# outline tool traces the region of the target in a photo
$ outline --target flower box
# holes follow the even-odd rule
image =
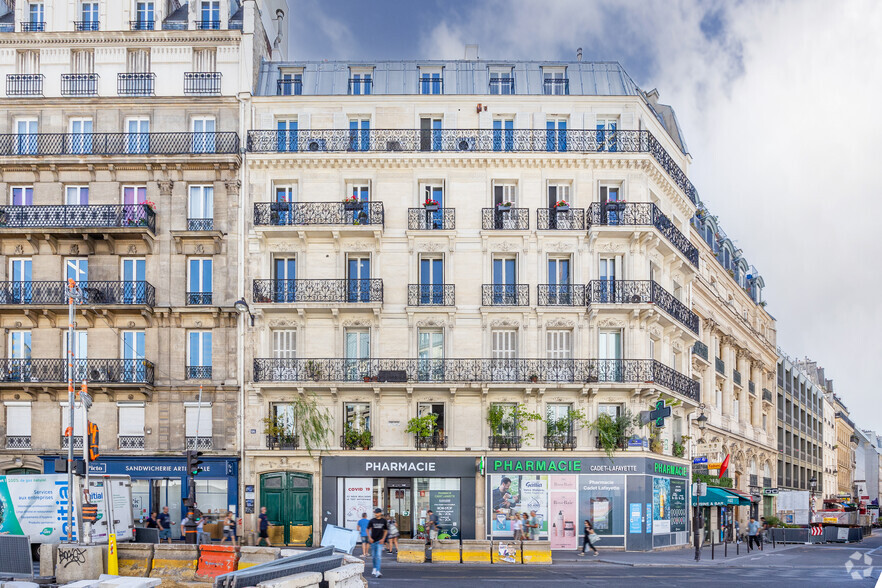
[[[363,208],[363,202],[359,200],[353,199],[348,199],[343,201],[344,206],[344,210],[351,211],[361,211]]]
[[[440,206],[438,202],[434,200],[429,199],[424,202],[423,205],[426,211],[432,212],[436,212]]]
[[[570,207],[568,202],[564,200],[560,200],[555,203],[554,208],[559,212],[561,212],[568,211]]]
[[[500,212],[506,212],[510,211],[513,206],[513,203],[509,201],[510,202],[504,202],[497,204],[497,210]]]

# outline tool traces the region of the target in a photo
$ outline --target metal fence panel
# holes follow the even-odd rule
[[[33,577],[33,564],[29,536],[7,535],[0,535],[0,574],[11,574],[15,576],[22,576]]]

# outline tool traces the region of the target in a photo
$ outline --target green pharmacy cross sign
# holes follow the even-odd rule
[[[660,428],[664,426],[664,419],[671,416],[671,408],[665,405],[665,400],[661,399],[656,402],[655,406],[655,410],[650,411],[649,414],[650,420],[655,420],[655,426]]]

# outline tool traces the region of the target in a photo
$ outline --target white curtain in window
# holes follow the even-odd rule
[[[216,50],[212,48],[208,49],[194,49],[193,54],[193,72],[216,72]]]
[[[145,423],[145,409],[143,404],[141,405],[121,405],[118,407],[119,425],[119,436],[143,436]]]
[[[151,70],[151,62],[149,49],[134,49],[128,51],[127,58],[127,73],[149,73]]]
[[[19,51],[17,54],[17,72],[20,74],[36,74],[40,73],[40,55],[39,51]]]
[[[31,406],[29,402],[24,404],[7,404],[6,407],[6,432],[7,436],[31,436]]]
[[[185,407],[186,415],[186,437],[195,437],[197,433],[197,422],[198,424],[198,437],[203,438],[212,437],[212,404],[203,402],[200,409],[197,405],[190,405]]]
[[[71,69],[74,74],[89,74],[94,73],[94,51],[89,49],[90,50],[72,50],[71,55]]]

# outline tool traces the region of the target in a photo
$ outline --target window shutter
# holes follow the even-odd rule
[[[273,330],[273,357],[277,359],[292,359],[296,357],[296,330]]]
[[[7,436],[31,436],[31,406],[29,403],[25,405],[7,405],[6,410]]]
[[[212,407],[210,403],[203,403],[201,409],[197,406],[186,406],[186,437],[195,437],[197,433],[197,417],[198,419],[198,434],[200,438],[212,436]]]
[[[118,411],[119,421],[119,430],[118,434],[121,436],[144,436],[145,414],[145,409],[143,405],[125,405],[119,407]]]
[[[516,355],[516,330],[494,330],[492,344],[493,345],[492,354],[494,359],[513,359]]]
[[[572,332],[568,330],[549,330],[547,333],[547,359],[567,359],[571,358],[572,343]]]

